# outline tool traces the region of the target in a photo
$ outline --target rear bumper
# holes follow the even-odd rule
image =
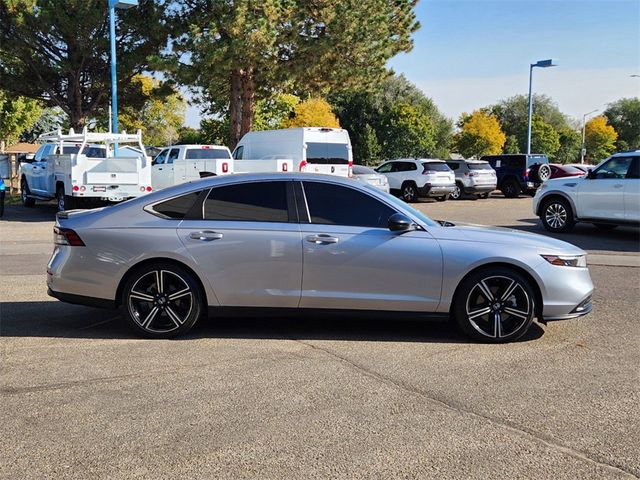
[[[81,305],[99,308],[113,309],[117,308],[115,302],[111,300],[78,295],[53,291],[51,288],[48,288],[48,295],[66,303]]]
[[[451,194],[455,188],[455,184],[450,185],[434,186],[429,185],[429,186],[425,185],[424,187],[418,188],[418,192],[419,196],[424,197],[437,197],[445,195]]]
[[[464,192],[468,194],[488,193],[493,191],[497,189],[495,184],[492,185],[479,185],[465,186],[464,188]]]

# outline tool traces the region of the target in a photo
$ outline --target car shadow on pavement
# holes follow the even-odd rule
[[[326,317],[316,314],[280,317],[270,316],[211,317],[198,323],[193,330],[181,337],[177,341],[212,338],[267,340],[314,340],[392,342],[461,343],[474,343],[448,322],[398,318],[388,315],[383,317],[373,316],[369,318],[333,315]],[[125,323],[117,310],[103,310],[55,302],[2,302],[0,306],[0,337],[35,337],[101,339],[135,339],[139,338]],[[545,330],[534,322],[528,333],[518,341],[529,341],[541,338]]]
[[[38,222],[52,222],[56,220],[57,206],[54,202],[49,203],[38,204],[33,207],[28,208],[21,205],[5,205],[5,209],[3,217],[0,218],[0,220],[10,222],[27,222],[31,223]]]
[[[577,224],[572,232],[568,233],[553,233],[549,232],[543,227],[538,219],[531,218],[517,220],[525,224],[510,225],[501,227],[516,229],[538,234],[567,242],[579,247],[584,250],[592,250],[618,252],[631,252],[636,253],[640,252],[640,229],[636,227],[618,227],[612,230],[607,231],[603,231],[588,223],[581,223]]]

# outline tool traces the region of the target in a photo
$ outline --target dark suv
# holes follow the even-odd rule
[[[548,159],[545,155],[533,154],[529,155],[525,154],[505,154],[503,155],[488,155],[481,157],[481,160],[488,161],[497,174],[497,188],[502,191],[505,197],[510,198],[518,197],[522,193],[527,193],[533,196],[538,187],[551,176],[551,172]]]

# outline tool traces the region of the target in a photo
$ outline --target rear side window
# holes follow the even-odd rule
[[[204,220],[227,221],[278,222],[289,222],[289,216],[287,199],[286,182],[279,181],[254,182],[230,185],[213,188],[206,199],[204,207]]]
[[[226,149],[212,149],[203,148],[201,149],[188,149],[186,152],[186,159],[230,159],[231,157]]]
[[[314,182],[304,182],[304,189],[312,224],[318,224],[352,226],[356,226],[376,228],[388,228],[388,218],[396,212],[387,205],[368,195],[351,188],[333,184]]]
[[[450,169],[456,171],[454,170],[458,170],[460,168],[460,164],[458,163],[451,162],[451,163],[448,162],[447,164]]]
[[[423,171],[425,172],[429,171],[446,172],[450,172],[451,170],[447,165],[446,163],[436,162],[423,162]]]
[[[155,205],[150,209],[154,212],[165,218],[176,219],[180,220],[184,218],[194,205],[199,196],[200,192],[196,191],[164,201]]]
[[[106,158],[106,149],[97,147],[86,147],[83,151],[84,155],[85,155],[90,158]]]
[[[467,165],[470,170],[492,170],[492,167],[487,163],[468,163]]]
[[[62,153],[63,154],[67,155],[68,154],[77,154],[79,151],[80,147],[78,146],[63,146]]]
[[[349,158],[347,144],[327,143],[307,143],[306,156],[307,163],[312,164],[348,164]]]

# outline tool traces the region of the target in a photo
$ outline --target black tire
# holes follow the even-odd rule
[[[6,194],[4,190],[2,191],[0,191],[0,217],[2,217],[4,213],[4,209],[5,197]]]
[[[447,195],[436,197],[435,196],[436,201],[441,202],[443,202],[449,199],[450,198],[450,194],[447,194]]]
[[[29,196],[31,193],[27,182],[24,177],[21,181],[21,201],[24,206],[30,208],[35,206],[35,199]]]
[[[476,340],[489,343],[504,343],[518,339],[527,332],[533,321],[536,310],[536,297],[534,289],[529,280],[517,271],[504,267],[488,267],[470,275],[464,280],[457,289],[452,310],[456,323],[460,330],[470,337]]]
[[[457,200],[461,199],[464,193],[463,185],[458,182],[456,182],[454,190],[451,192],[450,197],[453,200]]]
[[[516,180],[512,179],[507,179],[501,187],[501,191],[506,198],[516,198],[520,195],[521,191],[521,186]]]
[[[593,225],[598,229],[604,231],[609,231],[614,229],[619,225],[612,224],[594,223]]]
[[[547,164],[535,164],[530,168],[529,173],[529,178],[533,181],[537,183],[542,183],[550,178],[551,174],[551,167]]]
[[[416,202],[418,199],[418,193],[416,184],[413,182],[405,182],[401,188],[401,196],[404,201],[408,203]]]
[[[148,338],[167,339],[181,335],[189,331],[206,311],[205,295],[196,277],[186,268],[170,263],[160,261],[145,265],[133,271],[127,276],[122,290],[121,307],[124,318],[132,329],[139,334]],[[158,282],[164,287],[158,289]],[[178,296],[174,300],[171,296]]]
[[[553,233],[566,233],[571,231],[575,225],[575,220],[571,206],[568,201],[560,197],[556,197],[545,201],[540,211],[539,216],[546,230]]]

